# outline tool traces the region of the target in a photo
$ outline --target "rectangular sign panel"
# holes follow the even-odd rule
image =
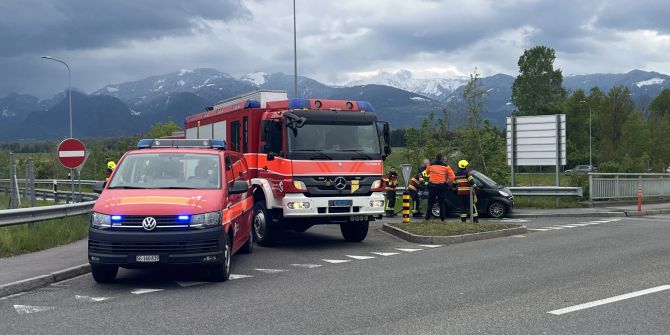
[[[565,165],[567,160],[566,149],[566,123],[565,114],[551,115],[520,117],[508,117],[506,121],[507,135],[507,161],[509,166],[528,166]]]

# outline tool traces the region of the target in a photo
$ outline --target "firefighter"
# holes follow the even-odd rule
[[[424,215],[421,213],[420,200],[420,195],[419,193],[424,187],[425,182],[422,172],[418,173],[410,179],[408,186],[409,195],[414,203],[413,217],[421,217]]]
[[[458,169],[455,174],[455,182],[458,196],[460,200],[461,210],[460,218],[462,222],[465,222],[470,215],[470,192],[473,191],[473,212],[472,214],[474,222],[478,222],[477,201],[476,193],[474,193],[474,188],[476,187],[469,164],[467,160],[460,160],[458,163]]]
[[[398,175],[394,167],[392,166],[387,174],[383,178],[385,185],[387,205],[386,206],[386,217],[395,217],[396,188],[398,183]]]
[[[116,163],[115,162],[110,160],[107,164],[107,178],[109,178],[116,167]]]
[[[441,221],[444,221],[446,216],[446,202],[447,191],[449,187],[453,182],[455,178],[455,174],[449,165],[442,160],[443,159],[442,155],[437,153],[435,161],[431,162],[427,169],[429,176],[428,190],[429,192],[427,213],[425,219],[429,220],[433,214],[431,210],[437,200],[440,210],[440,217]]]

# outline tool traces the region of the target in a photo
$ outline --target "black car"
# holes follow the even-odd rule
[[[480,216],[486,216],[494,218],[502,218],[508,213],[512,211],[514,204],[514,197],[509,189],[497,183],[487,176],[478,171],[474,170],[472,172],[476,184],[477,204],[477,210]],[[455,214],[460,213],[460,202],[455,190],[449,190],[447,193],[446,205],[450,213]],[[439,217],[440,211],[439,205],[435,204],[431,210],[434,217]],[[424,192],[426,196],[428,192]]]

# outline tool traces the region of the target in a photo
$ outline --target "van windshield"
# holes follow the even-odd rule
[[[173,153],[139,153],[137,154],[130,154],[124,158],[118,166],[109,185],[108,189],[221,189],[221,173],[219,155],[207,154]]]

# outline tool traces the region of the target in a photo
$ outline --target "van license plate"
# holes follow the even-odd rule
[[[329,202],[329,206],[332,207],[351,207],[352,205],[352,200],[330,200]]]
[[[139,255],[137,256],[136,257],[136,261],[139,262],[145,263],[158,262],[160,261],[160,259],[159,255]]]

